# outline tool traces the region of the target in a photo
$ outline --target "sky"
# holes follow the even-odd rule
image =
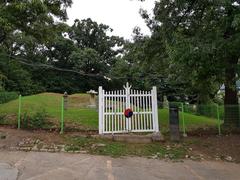
[[[72,25],[75,19],[83,19],[90,18],[96,22],[105,24],[110,26],[114,30],[112,34],[123,37],[126,39],[132,39],[132,31],[135,26],[139,26],[141,29],[143,34],[149,35],[150,32],[146,25],[144,21],[141,17],[139,13],[140,8],[147,10],[152,15],[152,10],[154,6],[154,0],[145,0],[145,2],[141,2],[137,0],[73,0],[73,4],[72,7],[68,9],[68,18],[69,16],[68,25]]]

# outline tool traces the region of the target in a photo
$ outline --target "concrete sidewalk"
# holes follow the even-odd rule
[[[53,153],[25,152],[8,152],[4,151],[0,153],[0,180],[13,180],[17,179],[22,180],[73,180],[82,179],[113,180],[146,180],[169,179],[177,179],[175,180],[184,179],[217,179],[236,180],[240,179],[240,165],[238,164],[222,162],[210,162],[206,161],[202,162],[186,161],[182,163],[165,162],[165,161],[151,159],[130,157],[124,158],[113,158],[101,156],[96,156],[81,154]]]

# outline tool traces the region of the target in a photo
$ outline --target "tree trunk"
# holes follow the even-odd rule
[[[237,92],[236,83],[236,67],[238,62],[238,58],[233,58],[228,62],[230,63],[226,66],[225,73],[225,90],[224,109],[224,126],[229,127],[238,127],[239,125],[239,109]]]

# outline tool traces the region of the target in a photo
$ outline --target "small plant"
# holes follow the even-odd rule
[[[42,112],[38,112],[32,116],[31,121],[29,123],[30,127],[35,128],[43,128],[46,124],[47,118],[48,116],[45,110],[40,111]]]
[[[28,116],[27,113],[25,113],[21,120],[23,128],[30,129],[41,129],[45,127],[47,123],[48,114],[47,114],[45,110],[41,110],[43,111],[37,112],[33,115],[32,116]]]
[[[26,129],[28,128],[28,117],[26,111],[23,116],[22,118],[21,116],[22,127]]]
[[[0,124],[4,124],[5,122],[5,120],[6,116],[4,115],[0,115]]]
[[[70,151],[74,151],[72,152],[79,151],[80,151],[80,146],[71,144],[72,145],[66,145],[64,149],[65,149],[65,151],[69,152]]]

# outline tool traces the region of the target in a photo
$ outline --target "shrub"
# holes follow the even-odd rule
[[[0,91],[0,104],[6,103],[12,100],[14,100],[18,98],[18,93],[14,92]]]
[[[46,125],[47,121],[47,118],[48,116],[45,110],[44,110],[40,112],[37,112],[36,115],[35,113],[31,119],[30,123],[30,127],[35,128],[42,128]]]
[[[29,116],[28,118],[26,111],[23,116],[21,118],[21,126],[26,129],[28,128],[28,122]]]
[[[45,110],[41,110],[43,111],[37,112],[33,115],[32,116],[28,116],[26,112],[21,119],[22,125],[23,128],[28,129],[42,129],[47,125],[47,121],[48,115]]]
[[[0,123],[2,126],[5,122],[5,120],[6,116],[4,115],[0,115]]]

